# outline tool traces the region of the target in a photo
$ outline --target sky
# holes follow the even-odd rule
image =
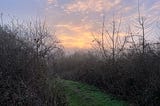
[[[69,50],[82,49],[87,49],[92,48],[93,34],[94,32],[99,33],[100,30],[102,26],[102,18],[105,14],[105,21],[108,25],[111,21],[112,23],[113,16],[116,16],[116,19],[119,19],[121,17],[124,22],[123,26],[127,26],[131,21],[136,20],[137,14],[137,4],[138,4],[137,0],[0,0],[0,12],[4,14],[4,16],[14,16],[22,20],[26,20],[30,19],[31,20],[36,18],[45,19],[45,20],[47,24],[51,29],[55,31],[57,37],[61,42],[65,49]],[[140,0],[140,8],[141,14],[146,16],[146,17],[151,19],[153,18],[157,18],[158,20],[160,13],[160,1],[158,0]]]

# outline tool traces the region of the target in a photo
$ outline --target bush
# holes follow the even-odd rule
[[[123,54],[123,55],[116,59],[115,64],[111,64],[112,59],[111,61],[109,58],[104,61],[102,58],[97,56],[92,53],[76,53],[72,55],[64,57],[57,62],[57,66],[62,66],[57,68],[62,72],[58,74],[62,77],[66,79],[70,79],[79,81],[94,85],[100,88],[106,92],[111,94],[117,97],[139,106],[159,106],[160,104],[159,99],[160,101],[160,58],[159,51],[155,50],[151,50],[153,51],[147,51],[144,56],[140,53],[134,53],[133,51],[129,51]]]
[[[38,52],[34,45],[34,42],[31,42],[31,40],[24,39],[24,38],[20,36],[20,30],[11,30],[10,26],[5,26],[1,27],[0,25],[0,61],[0,105],[6,106],[10,105],[11,106],[47,106],[65,106],[64,101],[65,103],[65,99],[63,99],[63,102],[60,100],[62,95],[58,96],[58,93],[51,94],[50,91],[49,84],[46,82],[49,80],[47,76],[48,65],[44,56],[40,55],[41,51],[46,49],[39,48]],[[29,35],[25,35],[29,37],[31,37]],[[60,97],[58,98],[54,99],[56,98],[54,97]]]

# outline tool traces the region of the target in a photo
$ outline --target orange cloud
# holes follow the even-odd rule
[[[87,24],[80,25],[66,24],[58,24],[60,25],[56,25],[57,29],[60,33],[58,34],[58,38],[61,42],[64,47],[70,49],[87,49],[91,48],[91,43],[93,39],[91,32],[91,25]]]
[[[60,24],[56,25],[57,28],[62,30],[67,29],[65,30],[69,30],[76,33],[83,32],[87,32],[91,30],[93,26],[90,26],[92,25],[85,23],[87,24],[75,25],[69,23],[67,24]]]
[[[92,37],[90,33],[88,32],[84,32],[80,33],[76,33],[78,34],[74,36],[72,35],[59,35],[58,38],[60,39],[61,43],[65,48],[72,49],[76,48],[77,49],[87,49],[91,48],[91,42],[93,38]]]
[[[70,49],[88,49],[92,48],[92,43],[94,42],[92,42],[94,38],[92,35],[91,31],[92,32],[95,32],[91,30],[91,26],[89,24],[76,26],[77,25],[67,24],[60,24],[56,26],[58,29],[58,31],[62,30],[62,32],[58,34],[58,38],[61,42],[61,43],[65,48]],[[121,33],[120,31],[119,36],[122,37],[126,36],[126,33],[122,32]],[[64,30],[70,30],[68,31],[73,33],[71,33],[65,32]],[[94,37],[97,37],[96,38],[100,37],[100,35],[98,35]]]

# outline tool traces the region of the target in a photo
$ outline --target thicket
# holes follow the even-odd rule
[[[3,106],[65,106],[67,105],[66,101],[65,96],[63,93],[63,87],[62,89],[59,83],[54,79],[52,79],[52,84],[49,74],[49,68],[51,67],[50,63],[47,59],[51,56],[54,58],[53,53],[57,51],[55,48],[58,47],[57,40],[53,39],[51,45],[45,41],[49,41],[46,39],[51,39],[50,35],[46,29],[45,25],[44,24],[40,22],[34,24],[24,25],[16,23],[17,24],[13,23],[6,25],[0,25],[0,105]]]

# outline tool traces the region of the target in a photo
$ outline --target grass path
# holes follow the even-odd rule
[[[96,88],[92,86],[90,86],[86,84],[76,82],[72,81],[64,80],[62,82],[64,86],[65,92],[67,96],[67,99],[69,103],[69,106],[127,106],[127,104],[121,101],[116,100],[112,98],[109,96],[108,96]]]

